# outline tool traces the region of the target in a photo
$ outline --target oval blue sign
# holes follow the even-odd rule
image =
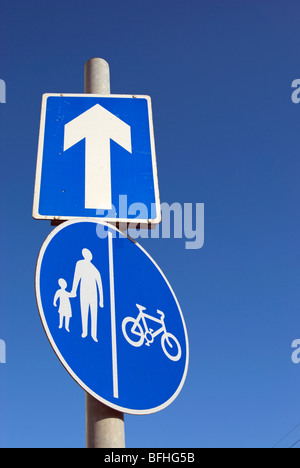
[[[184,383],[187,374],[189,355],[187,331],[180,307],[172,288],[158,266],[145,250],[115,228],[103,222],[85,221],[68,221],[53,230],[43,245],[38,258],[36,273],[36,293],[39,312],[47,336],[56,354],[68,372],[82,388],[101,402],[122,412],[133,414],[147,414],[159,411],[169,405],[178,395]]]

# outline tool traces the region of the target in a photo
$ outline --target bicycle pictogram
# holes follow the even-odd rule
[[[165,355],[172,361],[179,361],[182,355],[181,345],[175,336],[167,331],[165,323],[165,314],[161,311],[157,310],[158,315],[160,315],[160,318],[155,317],[145,313],[146,307],[136,304],[139,311],[138,317],[136,319],[132,317],[126,317],[122,323],[122,331],[124,336],[128,343],[135,347],[141,347],[146,340],[145,346],[150,346],[158,335],[162,334],[161,339],[161,345]],[[147,326],[147,320],[150,320],[161,325],[159,329],[155,331]]]

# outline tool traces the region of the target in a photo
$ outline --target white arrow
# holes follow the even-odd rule
[[[131,133],[131,127],[127,124],[98,104],[97,104],[66,124],[64,130],[64,152],[83,139],[85,139],[85,208],[90,209],[102,209],[107,210],[112,209],[111,163],[110,146],[110,138],[132,154]]]

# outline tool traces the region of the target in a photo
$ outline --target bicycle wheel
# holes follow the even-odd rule
[[[135,319],[131,317],[127,317],[123,320],[122,325],[122,331],[124,336],[128,342],[130,344],[135,347],[141,347],[144,342],[144,335],[142,327],[141,327],[140,323],[136,323],[136,319]]]
[[[176,337],[170,333],[164,333],[166,334],[162,335],[161,342],[162,347],[165,354],[170,360],[175,361],[175,362],[180,360],[182,353],[181,347]]]

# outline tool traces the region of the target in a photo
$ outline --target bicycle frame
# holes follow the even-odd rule
[[[144,326],[145,331],[145,335],[147,342],[151,341],[147,339],[147,334],[150,334],[152,338],[153,343],[154,338],[160,334],[161,333],[165,334],[166,333],[167,333],[166,327],[164,322],[164,318],[163,315],[160,319],[152,316],[143,312],[141,309],[140,312],[137,318],[133,327],[132,326],[132,331],[134,334],[138,323],[142,322]],[[151,328],[149,330],[146,320],[147,319],[162,325],[159,329],[154,332]]]

